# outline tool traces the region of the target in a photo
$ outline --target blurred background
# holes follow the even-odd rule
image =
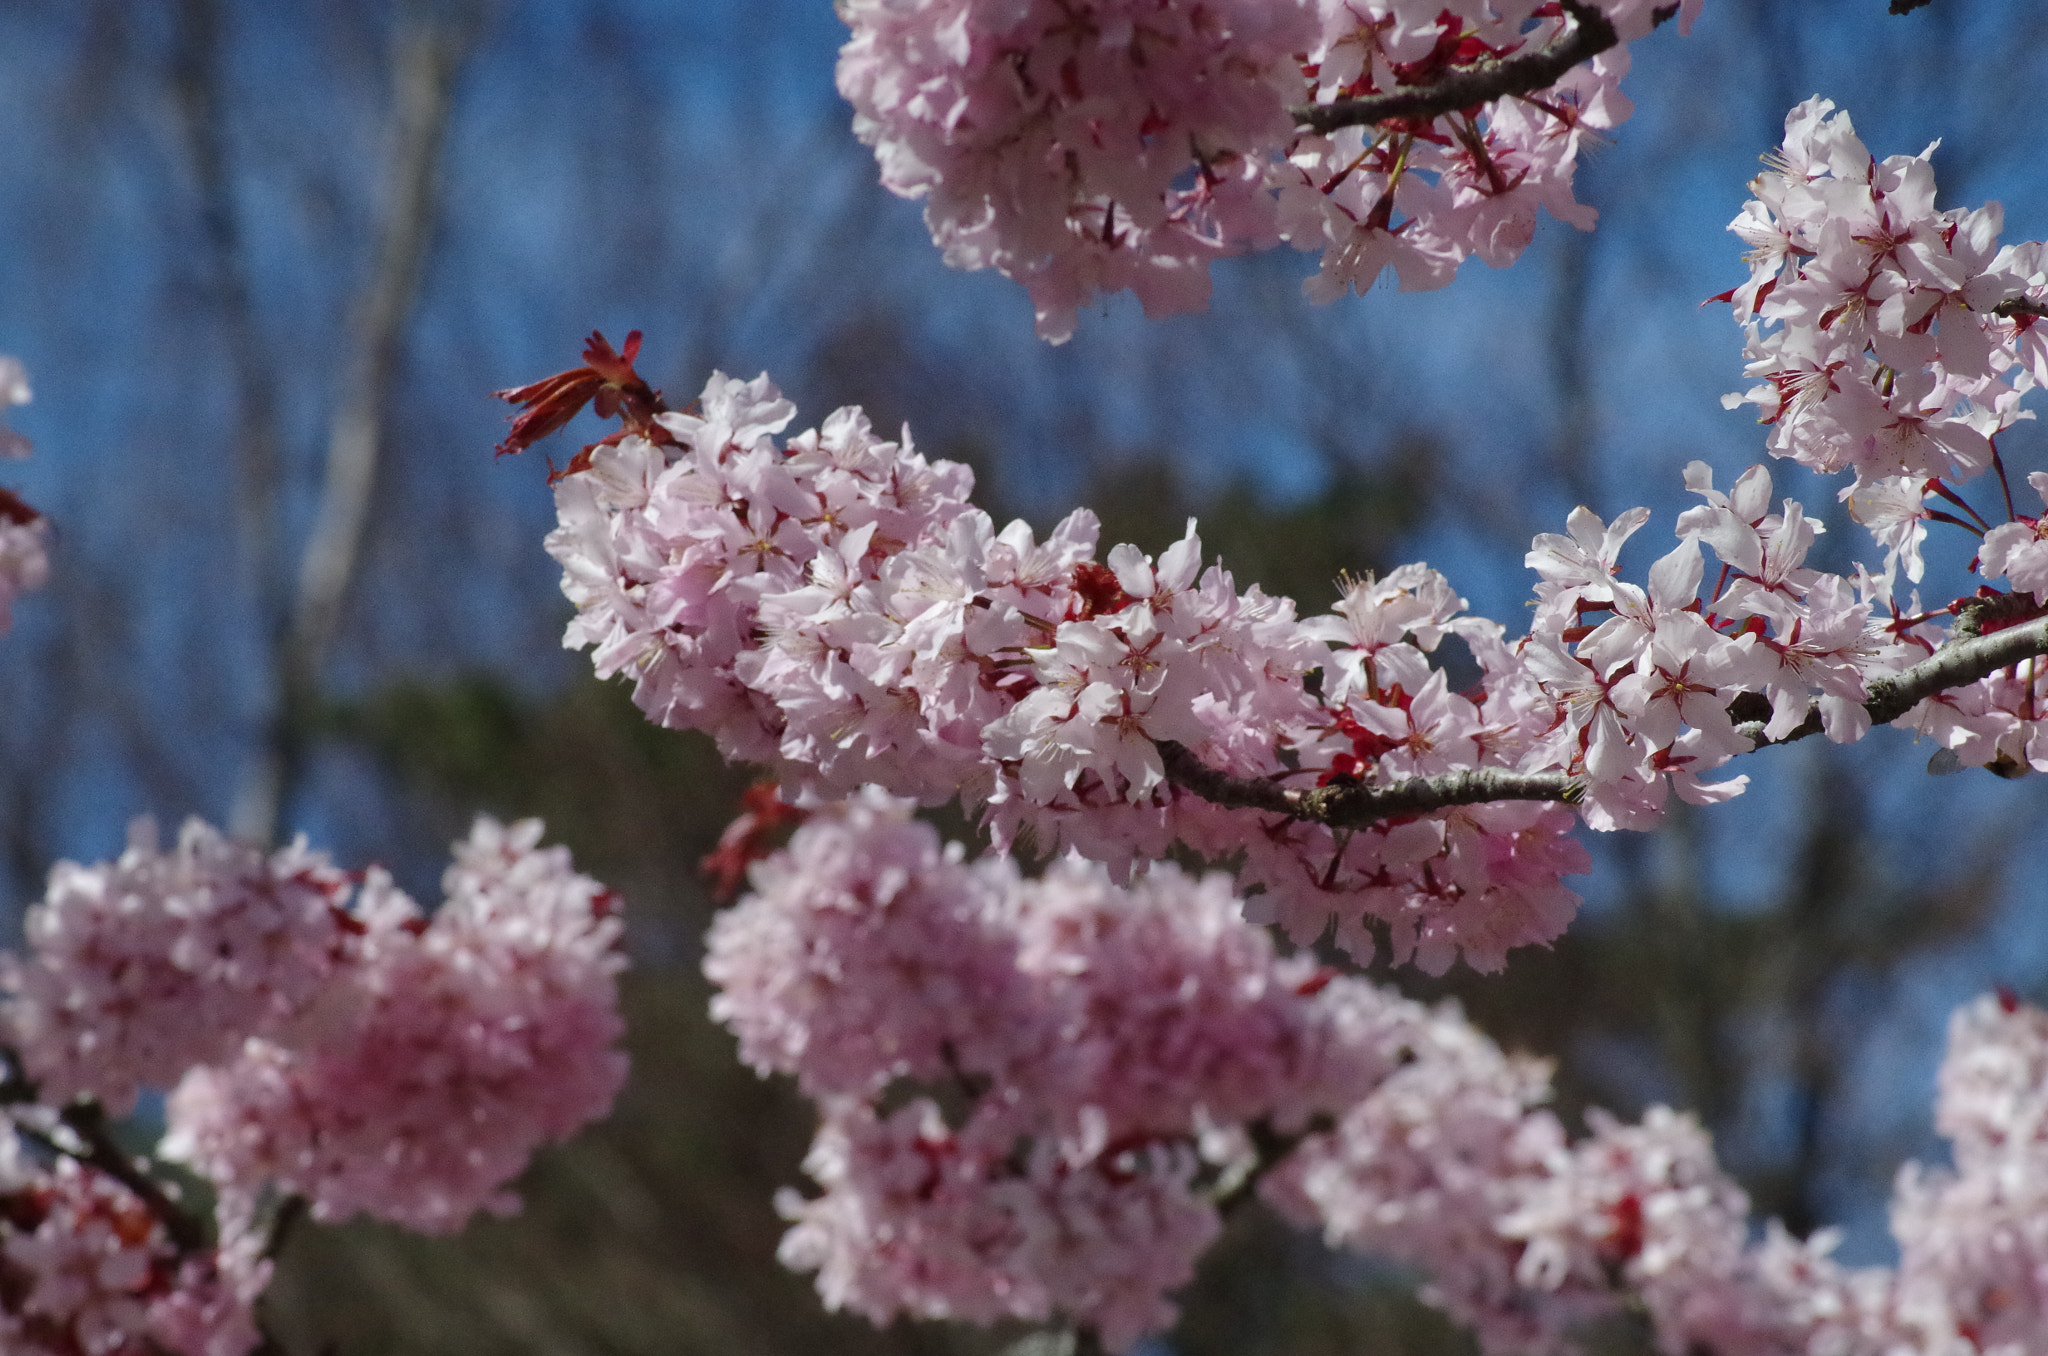
[[[1299,297],[1307,262],[1285,252],[1221,265],[1210,314],[1147,325],[1124,299],[1095,308],[1065,348],[1037,344],[1020,288],[943,268],[912,205],[882,194],[831,82],[841,28],[825,0],[0,0],[0,348],[28,363],[37,399],[12,418],[39,450],[6,479],[56,523],[55,577],[0,646],[0,897],[12,929],[56,858],[112,856],[132,815],[202,815],[259,839],[305,831],[348,865],[380,860],[425,899],[470,814],[535,815],[631,902],[633,1083],[612,1120],[535,1164],[523,1215],[434,1241],[367,1226],[295,1233],[269,1311],[295,1353],[982,1353],[1018,1335],[835,1318],[775,1262],[774,1188],[796,1183],[810,1117],[789,1087],[754,1079],[706,1017],[699,940],[713,908],[694,872],[746,782],[697,739],[653,729],[558,642],[568,611],[540,542],[553,517],[540,458],[493,461],[508,410],[487,394],[575,364],[582,335],[646,330],[642,370],[681,403],[711,371],[771,372],[812,423],[845,402],[976,468],[989,509],[1046,527],[1078,503],[1101,511],[1106,537],[1160,550],[1191,515],[1237,577],[1327,608],[1336,575],[1426,558],[1512,629],[1528,595],[1527,542],[1583,501],[1607,516],[1642,502],[1659,514],[1624,559],[1636,571],[1663,552],[1685,462],[1705,458],[1723,486],[1762,454],[1756,426],[1717,397],[1742,386],[1739,331],[1705,299],[1743,277],[1740,243],[1723,231],[1792,103],[1819,91],[1849,108],[1874,152],[1916,152],[1936,137],[1944,207],[2003,199],[2013,241],[2048,234],[2041,146],[2012,132],[2015,95],[2048,77],[2048,10],[2031,0],[1941,0],[1894,18],[1880,0],[1712,0],[1690,39],[1666,29],[1634,48],[1638,117],[1580,167],[1580,196],[1603,214],[1590,236],[1545,222],[1523,263],[1423,297],[1376,291],[1318,310]],[[1711,814],[1676,813],[1660,834],[1597,839],[1586,913],[1554,950],[1517,956],[1503,978],[1389,976],[1418,993],[1454,993],[1506,1044],[1557,1058],[1564,1113],[1669,1102],[1698,1111],[1762,1210],[1801,1232],[1841,1225],[1852,1260],[1884,1260],[1888,1183],[1906,1157],[1941,1157],[1927,1113],[1948,1009],[1996,983],[2048,998],[2041,787],[1973,773],[1931,780],[1925,749],[1886,733],[1848,751],[1813,741],[1757,757],[1751,794]],[[1391,1273],[1288,1232],[1253,1208],[1238,1216],[1154,1356],[1305,1356],[1468,1351]],[[2048,466],[2048,439],[2024,427],[2003,448],[2016,474]],[[1829,566],[1876,553],[1831,512]],[[1779,490],[1831,508],[1833,494],[1778,466]],[[1955,570],[1927,581],[1940,601],[1970,587]]]

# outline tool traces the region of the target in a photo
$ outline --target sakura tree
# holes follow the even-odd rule
[[[568,636],[660,726],[700,732],[767,775],[709,866],[745,896],[712,927],[705,966],[747,1064],[791,1079],[819,1111],[807,1190],[782,1194],[783,1259],[856,1314],[1044,1324],[1080,1350],[1130,1351],[1160,1331],[1226,1215],[1257,1200],[1337,1246],[1399,1263],[1491,1352],[1566,1352],[1618,1315],[1679,1353],[2048,1352],[2042,1194],[2048,1016],[2001,992],[1956,1013],[1935,1116],[1955,1163],[1903,1172],[1894,1197],[1895,1267],[1845,1266],[1832,1236],[1759,1225],[1695,1119],[1667,1108],[1573,1132],[1550,1107],[1550,1070],[1364,972],[1372,966],[1495,971],[1571,924],[1591,859],[1578,834],[1653,830],[1676,797],[1710,807],[1742,793],[1753,753],[1804,738],[1923,740],[1943,766],[2048,771],[2037,688],[2048,645],[2048,468],[2007,467],[1999,445],[2047,374],[2048,246],[2002,243],[1998,206],[1937,209],[1931,154],[1874,156],[1829,101],[1800,103],[1735,230],[1748,254],[1728,293],[1770,453],[1829,476],[1870,541],[1847,573],[1808,563],[1821,521],[1759,466],[1686,468],[1690,507],[1644,571],[1620,563],[1650,511],[1577,512],[1530,543],[1527,626],[1474,616],[1448,577],[1424,564],[1342,579],[1334,602],[1270,596],[1207,558],[1195,524],[1164,550],[1101,543],[1085,509],[1043,533],[975,507],[973,474],[842,408],[807,431],[771,380],[716,374],[679,410],[636,371],[641,339],[589,341],[582,366],[513,391],[516,452],[591,406],[621,425],[554,476]],[[0,976],[7,1050],[0,1152],[0,1335],[9,1351],[237,1355],[269,1347],[256,1307],[292,1221],[364,1215],[431,1234],[516,1204],[506,1187],[533,1152],[603,1114],[620,1086],[617,901],[526,822],[476,821],[429,912],[376,867],[349,873],[302,841],[264,851],[190,821],[168,848],[145,820],[115,862],[59,865]],[[1321,255],[1308,297],[1447,286],[1469,256],[1505,268],[1531,243],[1538,211],[1589,230],[1571,183],[1578,150],[1626,121],[1628,45],[1703,8],[1635,0],[845,0],[840,85],[892,191],[923,199],[934,240],[960,268],[995,268],[1028,288],[1045,339],[1065,339],[1093,296],[1131,289],[1153,315],[1202,306],[1217,261],[1283,243]],[[45,521],[11,494],[0,499],[0,607],[47,574]],[[972,860],[914,813],[954,804],[979,820],[991,849]],[[1987,582],[1966,598],[1919,596],[1942,544]],[[140,1158],[112,1121],[160,1093],[165,1135]],[[1447,637],[1476,660],[1481,681],[1454,689]],[[0,363],[0,402],[28,398],[20,368]]]
[[[2035,1147],[2042,1015],[2007,995],[1958,1012],[1936,1120],[1955,1145],[1954,1170],[1907,1170],[1893,1210],[1900,1264],[1857,1271],[1833,1261],[1834,1236],[1761,1232],[1694,1121],[1665,1109],[1573,1139],[1544,1107],[1547,1078],[1462,1022],[1317,963],[1319,941],[1364,964],[1493,970],[1569,925],[1589,858],[1574,833],[1652,829],[1676,796],[1710,806],[1744,791],[1738,758],[1813,734],[1849,744],[1888,724],[1950,766],[2048,770],[2037,688],[2048,645],[2048,557],[2019,475],[2048,506],[2048,471],[2008,470],[1998,446],[2048,372],[2035,326],[2048,299],[2042,244],[2001,245],[1999,207],[1937,209],[1931,152],[1876,158],[1831,102],[1798,105],[1734,229],[1750,276],[1725,294],[1745,346],[1769,453],[1833,477],[1870,554],[1847,574],[1807,563],[1821,523],[1762,467],[1689,466],[1671,545],[1633,579],[1618,564],[1648,509],[1605,520],[1586,507],[1530,545],[1535,604],[1526,632],[1470,613],[1448,578],[1423,564],[1346,580],[1328,615],[1238,584],[1190,527],[1168,550],[1098,549],[1095,516],[1081,510],[1044,535],[975,508],[972,475],[842,408],[805,432],[773,383],[718,375],[678,411],[599,335],[579,368],[503,394],[525,408],[502,452],[553,433],[590,402],[622,426],[558,471],[554,554],[577,615],[566,634],[659,725],[702,731],[779,784],[735,826],[717,864],[753,892],[714,927],[707,968],[748,1063],[794,1077],[821,1112],[809,1194],[786,1194],[785,1262],[815,1272],[826,1303],[868,1314],[1068,1323],[1081,1345],[1123,1351],[1160,1329],[1224,1213],[1254,1194],[1335,1243],[1406,1263],[1490,1351],[1565,1351],[1607,1314],[1638,1314],[1668,1352],[2028,1351],[2042,1348]],[[1043,337],[1064,339],[1090,294],[1131,288],[1153,314],[1202,305],[1212,260],[1284,241],[1324,255],[1307,293],[1325,302],[1392,269],[1404,288],[1443,286],[1468,255],[1505,267],[1531,239],[1537,208],[1587,229],[1569,182],[1579,144],[1625,119],[1626,44],[1697,7],[1606,4],[854,3],[839,78],[890,189],[923,199],[934,239],[958,267],[996,267],[1030,288]],[[1919,597],[1937,524],[1990,584],[1955,600]],[[981,820],[993,852],[972,863],[909,814],[956,801]],[[1460,692],[1435,656],[1455,635],[1484,675]],[[1235,877],[1187,875],[1171,856],[1227,865]],[[1053,863],[1031,880],[1011,856],[1026,846]]]

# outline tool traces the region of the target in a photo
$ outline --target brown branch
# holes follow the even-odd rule
[[[137,1197],[163,1225],[167,1235],[181,1256],[196,1253],[209,1247],[208,1230],[201,1219],[187,1211],[115,1141],[103,1109],[95,1102],[81,1099],[60,1112],[60,1120],[80,1141],[84,1152],[66,1151],[80,1162],[115,1179]]]
[[[1619,35],[1602,10],[1586,0],[1562,0],[1562,6],[1573,22],[1570,31],[1542,49],[1450,73],[1426,85],[1398,88],[1382,94],[1293,107],[1289,112],[1298,125],[1320,134],[1351,126],[1369,125],[1392,119],[1430,119],[1507,97],[1532,93],[1552,85],[1573,67],[1619,44]],[[1670,15],[1660,8],[1658,22]]]
[[[1336,1123],[1328,1114],[1317,1113],[1296,1132],[1284,1133],[1274,1128],[1268,1119],[1258,1119],[1245,1126],[1255,1152],[1255,1161],[1246,1172],[1226,1180],[1210,1199],[1219,1215],[1226,1216],[1250,1200],[1261,1180],[1284,1159],[1310,1137],[1335,1131]]]
[[[1378,785],[1347,781],[1313,788],[1285,788],[1269,778],[1238,777],[1207,766],[1191,750],[1173,741],[1158,742],[1167,781],[1222,807],[1250,809],[1338,828],[1360,828],[1385,819],[1495,801],[1530,800],[1575,804],[1585,795],[1586,779],[1561,771],[1519,772],[1506,769],[1475,769]],[[1984,635],[1973,634],[1986,617],[2011,610],[1998,600],[2016,595],[1994,595],[1965,605],[1957,637],[1926,659],[1902,672],[1869,682],[1865,707],[1874,725],[1895,722],[1926,698],[1975,681],[2030,658],[2048,656],[2048,618],[2041,618]],[[1756,747],[1788,743],[1822,732],[1823,725],[1817,704],[1798,727],[1776,740],[1764,737],[1764,719],[1744,719],[1734,729]],[[1741,694],[1730,707],[1731,714],[1747,715],[1756,705],[1756,694]]]
[[[2006,593],[1988,593],[1962,601],[1957,607],[1958,619],[1951,632],[1951,642],[1978,637],[1983,634],[1986,624],[1995,621],[2009,622],[2029,619],[2045,610],[2031,592],[2010,592]]]
[[[1584,779],[1559,771],[1526,773],[1505,769],[1475,769],[1378,785],[1347,781],[1314,788],[1284,788],[1267,779],[1238,777],[1207,767],[1190,749],[1172,741],[1158,742],[1167,780],[1222,807],[1258,810],[1339,828],[1359,828],[1384,819],[1465,805],[1510,800],[1577,802],[1584,794]]]
[[[1899,719],[1921,701],[1946,690],[1968,684],[2027,659],[2048,655],[2048,619],[2042,619],[1984,635],[1951,641],[1930,657],[1896,675],[1876,680],[1868,685],[1870,695],[1865,704],[1874,723],[1887,723]]]
[[[114,1138],[104,1111],[98,1102],[81,1098],[56,1114],[58,1120],[83,1147],[72,1150],[30,1125],[8,1116],[0,1125],[30,1136],[41,1145],[112,1177],[136,1196],[163,1224],[167,1234],[181,1255],[201,1251],[210,1245],[206,1222],[184,1209]],[[0,1107],[40,1106],[38,1087],[23,1071],[18,1054],[10,1047],[0,1045]]]
[[[1992,308],[1991,313],[1996,316],[2009,319],[2022,316],[2037,318],[2048,317],[2048,305],[2034,301],[2024,296],[2015,296],[1999,303]]]

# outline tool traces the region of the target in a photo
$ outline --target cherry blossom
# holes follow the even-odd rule
[[[926,203],[926,223],[951,266],[998,269],[1030,289],[1040,335],[1057,343],[1072,334],[1077,310],[1096,293],[1131,289],[1154,317],[1205,306],[1212,259],[1285,241],[1323,255],[1307,293],[1317,301],[1367,288],[1391,265],[1405,290],[1442,287],[1473,254],[1495,268],[1511,264],[1531,240],[1538,209],[1588,230],[1596,214],[1572,198],[1572,173],[1580,146],[1625,121],[1633,107],[1619,92],[1629,43],[1653,28],[1659,13],[1643,0],[1570,7],[1525,0],[1482,5],[1413,0],[1084,0],[954,0],[941,4],[854,0],[839,9],[852,34],[839,59],[838,87],[855,108],[854,132],[874,148],[885,187]],[[1559,50],[1583,42],[1586,59],[1458,104],[1346,125],[1335,117],[1344,102],[1420,91],[1514,58]],[[1688,0],[1680,21],[1687,28],[1701,5]]]
[[[252,1309],[271,1277],[270,1218],[282,1199],[301,1198],[319,1220],[363,1212],[427,1232],[457,1229],[475,1210],[516,1207],[505,1185],[543,1144],[563,1138],[607,1110],[625,1075],[615,988],[620,922],[612,895],[572,869],[565,849],[540,847],[541,824],[478,821],[444,878],[447,901],[429,918],[375,867],[357,882],[300,842],[266,855],[190,820],[172,850],[159,850],[152,824],[139,820],[120,860],[89,866],[60,862],[45,900],[29,911],[24,955],[5,957],[8,1119],[0,1127],[0,1337],[26,1351],[245,1356],[260,1340]],[[210,1227],[109,1134],[105,1108],[125,1113],[143,1088],[172,1090],[160,1156],[181,1161],[211,1184],[219,1203]]]
[[[1753,466],[1724,495],[1700,463],[1685,473],[1703,503],[1678,517],[1675,544],[1633,583],[1621,557],[1650,515],[1635,508],[1606,523],[1588,508],[1531,544],[1537,607],[1525,638],[1469,614],[1448,581],[1422,564],[1347,582],[1332,614],[1310,617],[1206,564],[1196,525],[1156,558],[1125,544],[1098,558],[1094,517],[1077,511],[1043,541],[1024,523],[998,528],[970,502],[972,476],[877,435],[857,409],[777,442],[795,414],[765,376],[745,383],[715,374],[690,416],[652,410],[640,434],[597,445],[557,486],[560,525],[548,540],[578,613],[564,640],[591,648],[599,675],[631,672],[639,705],[658,723],[710,732],[728,756],[766,762],[797,800],[823,802],[871,783],[931,805],[958,798],[1004,848],[1023,837],[1103,863],[1120,882],[1178,842],[1212,857],[1237,856],[1255,916],[1306,942],[1328,930],[1361,961],[1379,951],[1437,972],[1457,961],[1497,969],[1509,949],[1554,938],[1578,906],[1562,877],[1587,869],[1564,808],[1501,800],[1335,824],[1309,808],[1350,793],[1495,772],[1533,778],[1594,830],[1643,829],[1657,822],[1671,793],[1701,805],[1740,794],[1748,778],[1711,774],[1761,744],[1816,731],[1846,742],[1868,731],[1876,687],[1941,651],[1951,637],[1929,616],[1897,624],[1891,574],[1831,575],[1806,564],[1821,524],[1793,499],[1772,510],[1769,472]],[[1971,765],[2032,764],[2035,696],[1982,669],[1885,718],[1935,738]],[[1434,653],[1455,634],[1485,675],[1476,692],[1455,692]],[[1918,544],[1894,533],[1893,557]]]
[[[166,1351],[179,1356],[243,1356],[259,1343],[252,1305],[271,1274],[268,1260],[216,1252],[182,1256],[149,1205],[106,1174],[63,1156],[46,1168],[24,1154],[12,1125],[3,1125],[0,1148],[0,1272],[8,1282],[0,1299],[0,1340],[25,1356],[65,1356],[79,1352],[134,1356]]]
[[[228,1061],[249,1037],[275,1035],[304,1011],[347,957],[353,941],[344,907],[350,892],[346,876],[301,840],[268,856],[225,838],[197,819],[187,822],[170,852],[159,851],[153,821],[133,824],[128,848],[117,861],[93,867],[62,861],[52,870],[47,897],[29,911],[25,926],[29,955],[0,957],[8,1039],[26,1071],[54,1104],[89,1095],[124,1113],[142,1087],[168,1088],[192,1065]]]
[[[2048,606],[2048,541],[2044,541],[2041,518],[2020,518],[1985,532],[1979,555],[1986,578],[2007,577],[2016,591],[2032,593],[2039,602]],[[2033,472],[2028,478],[2030,485],[2048,506],[2048,472]]]
[[[42,515],[10,491],[0,487],[0,634],[11,627],[13,600],[21,593],[43,587],[49,577],[48,524]],[[32,393],[25,370],[18,359],[0,353],[0,414],[12,406],[30,403]],[[28,456],[32,446],[26,437],[0,423],[0,458],[16,459]]]
[[[1223,881],[1156,865],[1126,888],[1069,857],[1034,881],[1001,856],[969,862],[895,800],[872,791],[813,813],[788,844],[753,867],[754,891],[716,922],[706,968],[721,990],[715,1008],[758,1070],[792,1074],[820,1107],[821,1128],[804,1165],[815,1192],[782,1192],[785,1264],[815,1274],[825,1303],[886,1322],[899,1315],[1071,1322],[1120,1352],[1174,1321],[1172,1297],[1248,1190],[1330,1242],[1419,1270],[1425,1299],[1470,1326],[1488,1353],[1569,1353],[1600,1319],[1631,1309],[1647,1319],[1661,1349],[1731,1353],[2033,1351],[2041,1325],[2039,1191],[2048,1015],[2007,998],[1981,1000],[1955,1015],[1937,1122],[1955,1146],[1955,1168],[1904,1171],[1893,1216],[1903,1255],[1898,1269],[1842,1267],[1829,1230],[1798,1240],[1773,1223],[1754,1232],[1748,1203],[1694,1119],[1657,1106],[1630,1124],[1595,1110],[1577,1140],[1550,1111],[1548,1066],[1505,1052],[1448,1006],[1433,1009],[1276,951]]]
[[[1999,208],[1934,210],[1933,146],[1915,156],[1873,157],[1832,102],[1816,97],[1793,109],[1774,165],[1751,184],[1755,197],[1730,227],[1750,245],[1750,281],[1727,295],[1749,332],[1750,373],[1761,383],[1723,403],[1757,405],[1771,430],[1769,449],[1826,472],[1853,471],[1858,482],[1932,478],[1964,482],[1992,468],[1995,436],[2022,416],[2018,401],[2036,382],[2021,354],[2033,317],[2008,310],[2042,290],[2038,245],[1998,247]],[[1887,524],[1902,516],[1893,497],[1852,499],[1853,506]]]
[[[362,959],[286,1039],[250,1038],[235,1059],[193,1068],[170,1097],[164,1152],[214,1181],[228,1213],[266,1187],[306,1198],[315,1219],[339,1220],[359,1211],[424,1232],[454,1231],[480,1208],[505,1213],[517,1206],[503,1186],[541,1145],[565,1137],[607,1110],[625,1075],[615,991],[619,922],[607,891],[572,869],[565,849],[540,849],[538,820],[507,827],[481,818],[444,878],[447,901],[429,918],[379,872],[370,874],[359,901]]]
[[[1243,923],[1227,880],[1156,866],[1126,889],[1072,858],[1030,881],[1002,856],[967,864],[899,801],[872,791],[814,814],[783,850],[753,868],[754,891],[714,924],[705,969],[721,990],[712,1010],[740,1036],[742,1053],[759,1071],[792,1073],[825,1114],[806,1166],[821,1195],[783,1197],[785,1262],[817,1273],[825,1301],[884,1321],[901,1312],[982,1320],[1066,1316],[1092,1327],[1117,1351],[1173,1321],[1166,1295],[1181,1286],[1220,1227],[1216,1197],[1252,1165],[1248,1128],[1295,1134],[1381,1079],[1396,1060],[1393,1031],[1413,1005],[1276,955],[1265,933]]]

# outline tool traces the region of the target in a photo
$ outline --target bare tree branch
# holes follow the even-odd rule
[[[135,1195],[163,1225],[171,1242],[182,1255],[198,1252],[209,1246],[205,1222],[170,1197],[163,1186],[154,1179],[114,1139],[104,1111],[97,1102],[82,1099],[60,1112],[61,1121],[79,1140],[84,1150],[70,1155],[113,1178]]]
[[[1571,68],[1617,45],[1620,39],[1612,23],[1596,5],[1583,0],[1562,0],[1562,7],[1573,21],[1571,29],[1545,48],[1487,64],[1454,71],[1426,85],[1400,88],[1381,94],[1289,109],[1298,125],[1323,134],[1349,126],[1369,125],[1392,119],[1429,119],[1506,97],[1532,93],[1555,83]],[[1659,10],[1660,23],[1669,13]]]
[[[255,842],[273,841],[285,806],[305,775],[321,684],[321,674],[358,561],[381,452],[382,421],[407,319],[413,306],[436,214],[439,151],[447,123],[456,73],[475,35],[476,24],[413,16],[396,38],[393,68],[393,124],[380,234],[371,273],[354,318],[353,339],[330,432],[323,489],[313,529],[302,558],[289,630],[280,640],[280,694],[258,759],[242,789],[230,823],[236,835]]]
[[[1273,779],[1238,777],[1206,766],[1190,749],[1172,741],[1158,742],[1167,781],[1226,808],[1252,809],[1336,828],[1359,828],[1390,818],[1495,801],[1528,800],[1576,804],[1586,794],[1586,779],[1562,771],[1518,772],[1506,769],[1476,769],[1379,785],[1348,781],[1310,788],[1286,788]],[[2041,618],[1986,635],[1962,634],[1925,660],[1897,674],[1868,683],[1865,707],[1874,725],[1896,721],[1924,699],[1973,682],[2025,660],[2048,655],[2048,618]],[[1744,721],[1734,728],[1757,748],[1795,741],[1823,731],[1817,705],[1794,731],[1776,740],[1765,738],[1763,720]],[[1988,599],[1965,611],[1965,622],[1990,610],[1995,600]]]
[[[278,384],[258,322],[239,215],[235,205],[226,132],[222,22],[218,0],[180,0],[170,78],[187,155],[194,179],[210,284],[215,294],[236,388],[238,404],[236,522],[241,569],[265,635],[283,632],[288,601],[275,560],[280,439],[275,394]]]

